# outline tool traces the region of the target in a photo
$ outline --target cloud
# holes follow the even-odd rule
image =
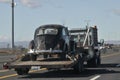
[[[40,6],[40,2],[37,0],[20,0],[23,5],[31,8],[35,8]]]
[[[27,7],[34,8],[41,7],[41,4],[44,2],[46,4],[48,4],[52,6],[53,7],[57,8],[61,8],[63,7],[55,3],[51,0],[42,0],[44,1],[41,0],[14,0],[15,3],[17,3],[17,2]],[[13,1],[11,0],[0,0],[0,3],[11,3]]]
[[[32,8],[40,7],[40,0],[19,0],[19,2],[25,6]],[[11,3],[12,1],[13,0],[0,0],[0,3]],[[17,2],[16,0],[13,1]]]
[[[12,1],[10,0],[0,0],[0,2],[6,3],[10,3]]]
[[[115,15],[120,16],[120,9],[115,9],[112,11]]]

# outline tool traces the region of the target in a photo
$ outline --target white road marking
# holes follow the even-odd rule
[[[99,75],[96,76],[90,79],[91,80],[95,80],[99,78],[101,76]]]

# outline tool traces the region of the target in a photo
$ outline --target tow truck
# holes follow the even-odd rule
[[[10,69],[14,68],[18,75],[21,75],[28,74],[32,66],[39,66],[42,68],[53,69],[72,68],[78,73],[82,73],[80,72],[84,71],[84,62],[87,61],[87,65],[92,66],[97,66],[99,65],[101,60],[100,57],[100,52],[98,47],[97,28],[95,27],[91,27],[84,29],[80,29],[74,30],[76,29],[68,30],[68,28],[62,25],[56,24],[46,24],[48,25],[43,25],[39,27],[35,30],[34,38],[35,39],[31,41],[29,45],[29,49],[28,53],[25,54],[20,57],[20,58],[9,63],[4,65],[5,69],[6,67]]]

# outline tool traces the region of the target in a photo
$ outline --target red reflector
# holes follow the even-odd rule
[[[8,69],[8,63],[4,63],[3,65],[3,69]]]

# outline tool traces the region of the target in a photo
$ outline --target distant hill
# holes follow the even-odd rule
[[[0,42],[0,48],[7,48],[9,46],[9,42]]]
[[[106,44],[115,44],[118,45],[116,44],[120,45],[120,41],[118,40],[119,41],[112,40],[108,40],[110,41],[105,41]]]
[[[18,41],[20,42],[15,42],[16,47],[17,46],[21,46],[25,48],[29,48],[28,47],[30,41]]]
[[[29,42],[31,41],[17,41],[16,43],[15,41],[15,46],[18,46],[19,48],[19,46],[24,48],[28,48]],[[0,42],[0,48],[6,48],[11,47],[11,42]],[[120,45],[120,41],[110,40],[109,41],[105,41],[106,44],[116,44]]]

